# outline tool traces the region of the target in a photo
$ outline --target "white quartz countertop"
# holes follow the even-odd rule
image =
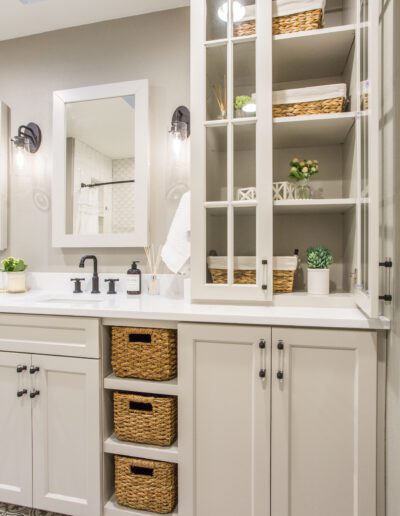
[[[22,294],[0,294],[0,313],[13,313],[70,316],[101,318],[156,320],[183,322],[223,323],[259,325],[371,329],[389,329],[389,320],[385,318],[369,319],[362,312],[355,308],[334,308],[232,305],[210,304],[195,304],[179,299],[162,296],[151,296],[144,294],[134,298],[122,294],[114,295],[70,294],[57,292],[33,290]]]

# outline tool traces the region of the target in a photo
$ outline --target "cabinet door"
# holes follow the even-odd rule
[[[376,414],[377,392],[377,351],[376,334],[371,332],[328,330],[274,329],[272,343],[272,462],[271,473],[272,481],[271,504],[273,516],[376,516]]]
[[[272,63],[271,3],[264,0],[243,0],[239,2],[212,0],[199,0],[191,4],[191,59],[192,63],[191,84],[191,148],[192,236],[191,240],[192,292],[193,299],[256,301],[270,301],[272,297],[272,87],[271,79]],[[252,28],[247,36],[242,32],[243,24],[238,22],[245,16]]]
[[[32,450],[31,415],[31,402],[29,396],[29,366],[31,362],[31,356],[26,354],[10,353],[0,353],[0,494],[0,501],[32,507]],[[16,372],[19,366],[25,367],[21,372]],[[20,396],[16,396],[19,391]]]
[[[380,314],[379,295],[380,229],[381,180],[382,161],[381,157],[380,132],[380,120],[381,116],[380,99],[380,50],[381,46],[379,21],[381,13],[381,1],[372,2],[367,0],[357,0],[358,16],[357,31],[359,39],[359,76],[358,85],[359,109],[357,115],[357,125],[359,165],[359,183],[358,232],[359,238],[358,247],[359,261],[355,294],[357,303],[363,311],[373,318]]]
[[[180,494],[179,511],[186,516],[268,516],[270,503],[270,437],[270,332],[267,328],[216,325],[182,324],[179,328],[180,349],[179,353],[179,412],[180,424],[179,447],[180,451],[179,488]]]
[[[33,427],[33,503],[35,508],[79,516],[96,516],[100,514],[100,424],[99,391],[99,364],[98,360],[32,355],[32,365],[41,368],[32,377],[32,389],[40,392],[32,401]]]

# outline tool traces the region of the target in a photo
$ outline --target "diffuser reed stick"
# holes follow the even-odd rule
[[[160,245],[156,246],[152,245],[144,248],[146,255],[149,269],[151,276],[149,283],[148,290],[149,295],[159,295],[160,291],[159,278],[157,276],[161,261],[161,252],[162,248]]]
[[[220,84],[216,85],[215,84],[212,86],[215,97],[220,111],[220,118],[226,118],[227,110],[227,79],[225,75],[224,77],[224,84],[222,87]]]

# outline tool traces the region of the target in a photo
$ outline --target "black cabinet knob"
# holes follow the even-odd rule
[[[282,371],[278,371],[277,374],[277,379],[279,380],[283,380],[284,376],[284,372]]]
[[[35,366],[31,366],[29,370],[30,375],[31,374],[34,374],[40,371],[40,367]]]
[[[261,378],[265,378],[266,376],[266,370],[264,369],[260,369],[259,373],[259,377]]]
[[[32,398],[32,399],[39,395],[40,395],[40,391],[35,389],[31,391],[30,394],[30,398]]]
[[[28,390],[27,392],[27,389],[21,389],[17,391],[17,397],[19,398],[26,394],[27,394]]]
[[[115,278],[111,278],[109,279],[104,279],[106,280],[104,281],[109,283],[108,290],[107,294],[117,294],[116,289],[116,282],[117,282],[120,280]]]
[[[17,373],[22,373],[22,372],[27,370],[27,366],[25,365],[18,365],[16,369]]]

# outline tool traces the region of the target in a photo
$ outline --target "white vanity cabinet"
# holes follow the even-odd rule
[[[185,516],[262,516],[338,516],[376,516],[376,476],[377,332],[344,330],[253,327],[199,324],[180,324],[179,328],[181,381],[179,405],[181,429],[179,444],[182,461],[179,480],[181,494],[180,508]]]
[[[272,333],[272,364],[271,387],[272,391],[271,482],[271,515],[288,516],[292,515],[301,516],[376,516],[376,455],[377,451],[376,424],[377,389],[377,334],[373,332],[286,328],[273,328]]]
[[[189,324],[181,324],[179,328],[179,353],[178,360],[182,382],[179,399],[180,428],[179,443],[180,454],[179,490],[181,494],[179,504],[179,514],[186,516],[265,516],[269,514],[270,498],[270,403],[271,329],[259,327]]]
[[[100,495],[101,476],[100,461],[101,454],[100,433],[100,361],[95,358],[56,356],[63,355],[68,344],[75,353],[79,342],[90,342],[91,353],[96,349],[99,357],[99,325],[98,320],[63,317],[1,315],[0,326],[8,328],[0,342],[0,422],[1,428],[0,451],[0,501],[76,516],[92,516],[101,514]],[[11,352],[2,350],[12,346],[13,340],[16,347],[23,348],[28,352],[37,347],[45,349],[48,354]],[[11,324],[14,317],[19,317],[19,326],[15,327]],[[38,326],[42,328],[39,340],[37,330]],[[6,343],[4,336],[13,337]],[[82,354],[88,353],[84,345]]]

